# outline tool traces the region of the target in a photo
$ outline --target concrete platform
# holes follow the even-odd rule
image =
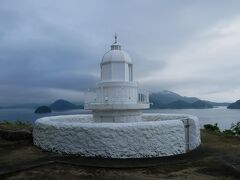
[[[71,115],[47,117],[39,119],[35,122],[33,133],[33,138],[34,144],[45,150],[70,155],[78,155],[86,157],[119,158],[141,158],[160,157],[183,154],[196,148],[200,145],[200,128],[198,120],[196,117],[188,115],[170,114],[143,114],[142,118],[142,122],[120,123],[97,123],[92,121],[92,115]]]

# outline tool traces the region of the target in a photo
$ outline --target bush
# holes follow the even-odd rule
[[[232,132],[236,135],[240,135],[240,122],[239,122],[235,124],[232,124],[231,129]]]
[[[206,130],[211,131],[216,133],[220,133],[220,130],[217,123],[213,124],[215,125],[209,124],[205,124],[204,127]]]
[[[222,133],[225,135],[231,135],[231,136],[236,134],[231,130],[224,130]]]
[[[226,130],[225,129],[222,133],[223,135],[238,136],[240,135],[240,122],[239,122],[235,124],[232,124],[230,129]],[[221,133],[221,132],[216,122],[214,125],[210,124],[205,124],[204,127],[206,130],[217,133]]]

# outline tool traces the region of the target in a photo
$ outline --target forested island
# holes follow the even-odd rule
[[[226,108],[230,109],[240,109],[240,100],[237,100],[237,101],[231,104]]]
[[[53,111],[63,111],[77,109],[82,109],[84,108],[83,105],[77,105],[65,100],[61,99],[57,100],[48,106],[41,106],[37,107],[37,110],[36,108],[35,113],[49,113]]]
[[[39,106],[35,111],[36,114],[49,113],[53,112],[52,111],[50,107],[46,106]]]
[[[212,108],[216,106],[225,106],[230,104],[228,103],[218,103],[204,100],[198,99],[200,98],[192,97],[182,96],[176,93],[170,91],[164,90],[165,91],[154,92],[156,93],[151,93],[149,97],[149,100],[151,104],[151,108],[154,109],[197,109],[201,109]]]

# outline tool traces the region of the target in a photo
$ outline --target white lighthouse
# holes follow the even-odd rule
[[[121,49],[121,45],[119,45],[117,41],[117,37],[115,34],[115,42],[111,46],[111,50],[104,54],[100,65],[101,69],[101,80],[96,84],[96,93],[86,93],[85,98],[85,109],[93,110],[93,118],[95,122],[134,122],[141,121],[142,113],[142,109],[149,109],[149,100],[147,91],[139,90],[138,83],[134,81],[133,76],[133,64],[131,59],[127,53]]]
[[[93,114],[86,114],[55,116],[46,117],[36,120],[33,131],[33,141],[35,145],[45,150],[50,151],[67,154],[78,155],[85,157],[96,157],[101,161],[98,157],[109,158],[143,158],[171,156],[186,153],[197,148],[201,143],[199,122],[197,117],[189,115],[177,114],[142,113],[142,110],[149,108],[148,93],[139,89],[138,83],[133,80],[133,64],[128,54],[121,50],[121,46],[117,42],[117,38],[115,35],[115,41],[111,46],[111,50],[106,53],[103,57],[100,65],[101,69],[101,80],[97,83],[95,92],[86,92],[85,109],[92,110]]]

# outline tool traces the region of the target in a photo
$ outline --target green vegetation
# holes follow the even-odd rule
[[[235,134],[233,135],[238,135],[239,137],[240,133],[240,122],[239,122],[235,124],[232,124],[231,129],[230,130]]]
[[[201,148],[194,152],[190,152],[180,157],[177,156],[170,159],[166,159],[130,160],[114,160],[94,158],[82,158],[79,156],[72,156],[42,151],[42,150],[33,145],[31,141],[10,141],[0,140],[0,179],[24,179],[28,180],[37,179],[58,179],[62,180],[69,179],[97,179],[101,180],[106,179],[121,179],[130,180],[134,179],[145,180],[170,179],[182,180],[191,179],[202,179],[206,180],[223,179],[239,179],[240,175],[240,169],[239,165],[240,159],[240,139],[235,136],[222,136],[221,134],[213,133],[207,130],[201,130],[201,135],[202,143]],[[133,168],[116,168],[116,165],[121,165],[124,164],[128,167],[133,167],[134,165],[138,165],[141,167]],[[94,167],[98,165],[103,165],[101,168]],[[146,167],[150,165],[157,165],[153,167]],[[112,168],[104,168],[104,165],[107,166]]]
[[[6,121],[0,122],[0,129],[16,130],[28,130],[32,131],[32,124],[30,123],[31,122],[18,120],[13,122]]]
[[[205,124],[204,127],[206,130],[217,133],[220,133],[220,130],[217,123],[213,124],[215,125],[209,124]]]
[[[32,142],[32,124],[28,122],[21,121],[17,120],[19,121],[11,122],[6,121],[0,123],[0,145],[1,147],[1,142],[4,142],[5,140],[13,142],[13,141],[18,142],[22,140]]]
[[[234,135],[239,133],[240,122],[233,125],[230,130],[220,131],[217,124],[211,125],[204,125],[205,129],[201,131],[201,136],[202,142],[201,147],[197,150],[186,154],[182,156],[178,156],[163,160],[159,159],[145,160],[117,160],[86,158],[75,156],[65,156],[61,154],[46,152],[33,145],[31,138],[33,134],[28,134],[24,131],[32,129],[32,123],[21,121],[9,122],[5,121],[0,124],[0,179],[63,179],[102,179],[98,177],[105,177],[103,179],[126,179],[139,179],[143,180],[164,179],[220,179],[239,179],[240,173],[240,169],[239,165],[240,159],[240,138]],[[104,168],[104,165],[113,167],[119,165],[121,166],[123,162],[127,167],[138,166],[146,166],[146,167],[131,168]],[[88,165],[97,166],[97,164],[103,165],[103,168],[90,167]],[[155,165],[154,167],[148,167],[147,166]],[[227,137],[225,134],[229,134]],[[1,131],[3,129],[6,131]]]
[[[231,128],[227,130],[225,130],[221,132],[219,128],[217,123],[213,124],[215,125],[209,124],[205,124],[204,127],[207,131],[213,132],[219,134],[234,136],[239,136],[240,134],[240,122],[239,122],[235,124],[232,124]]]

